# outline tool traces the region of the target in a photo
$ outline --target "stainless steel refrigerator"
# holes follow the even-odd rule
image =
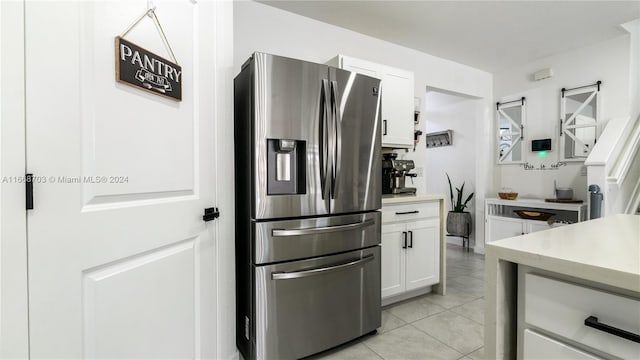
[[[373,331],[381,325],[380,252],[381,163],[380,80],[329,66],[261,53],[254,53],[234,80],[235,140],[237,346],[245,359],[298,359],[333,347]]]

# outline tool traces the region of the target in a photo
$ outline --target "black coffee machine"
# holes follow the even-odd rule
[[[416,167],[413,160],[397,160],[398,153],[388,153],[383,154],[382,169],[382,194],[416,194],[416,187],[405,187],[405,177],[416,177],[418,174],[410,173],[409,172]]]

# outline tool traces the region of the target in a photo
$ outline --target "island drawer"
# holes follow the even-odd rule
[[[602,358],[586,353],[568,345],[532,331],[528,329],[524,329],[524,344],[523,359],[553,359],[576,360],[601,360]]]
[[[439,217],[439,201],[425,201],[427,202],[404,203],[400,204],[386,205],[382,206],[382,223],[410,220],[435,217]]]
[[[632,298],[597,289],[527,273],[525,277],[524,292],[524,322],[528,325],[534,326],[567,339],[571,341],[614,356],[626,359],[640,359],[640,299]],[[624,331],[631,339],[625,338]],[[615,331],[619,328],[623,333]]]

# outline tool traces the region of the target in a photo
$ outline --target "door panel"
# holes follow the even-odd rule
[[[381,287],[382,296],[383,298],[397,294],[405,291],[405,278],[406,274],[405,263],[406,251],[405,246],[406,226],[403,224],[386,224],[383,228],[384,232],[382,235],[382,253],[381,266],[382,270]]]
[[[418,221],[414,224],[407,225],[407,230],[409,238],[409,243],[407,251],[406,268],[406,289],[410,290],[434,284],[439,282],[439,236],[440,232],[438,219]]]
[[[96,269],[83,272],[83,291],[84,345],[86,357],[91,358],[101,357],[112,358],[166,358],[181,357],[188,353],[193,358],[195,348],[193,332],[195,325],[194,312],[168,311],[166,309],[192,309],[196,299],[194,295],[195,271],[195,242],[200,239],[190,239],[184,242],[140,256],[136,256]],[[171,341],[158,342],[157,336]],[[127,296],[127,302],[122,301],[123,294]],[[154,344],[152,348],[148,348],[149,342]],[[150,297],[155,301],[149,302]]]
[[[380,248],[376,246],[368,249],[307,260],[255,267],[256,292],[256,359],[298,359],[347,341],[374,330],[380,326]],[[317,270],[306,277],[296,277],[306,274],[304,270]]]
[[[154,358],[159,357],[192,358],[208,347],[199,340],[215,337],[215,315],[200,304],[216,307],[213,226],[207,227],[201,216],[203,209],[215,205],[215,122],[214,65],[202,66],[216,57],[208,36],[214,33],[215,4],[207,2],[154,1],[156,13],[183,70],[183,102],[176,102],[116,82],[114,68],[114,36],[121,33],[147,8],[146,0],[130,1],[78,1],[26,2],[26,70],[27,166],[36,176],[34,187],[35,208],[28,213],[30,355],[34,358],[78,358],[97,357]],[[169,57],[152,20],[146,17],[127,35],[128,39],[161,56]]]
[[[253,163],[253,197],[255,202],[252,214],[254,219],[267,219],[288,217],[321,215],[329,213],[328,197],[323,197],[320,172],[322,147],[321,141],[322,95],[323,83],[328,77],[328,66],[260,53],[254,53],[254,77],[252,81],[255,87],[253,117],[254,146]],[[306,156],[298,158],[305,163],[298,164],[305,169],[306,180],[305,193],[292,195],[269,195],[267,189],[268,139],[281,139],[305,141]]]
[[[379,209],[381,205],[381,181],[380,106],[379,80],[352,72],[334,68],[330,68],[331,78],[333,85],[332,92],[337,108],[337,127],[336,176],[333,197],[331,201],[331,212],[335,214]]]

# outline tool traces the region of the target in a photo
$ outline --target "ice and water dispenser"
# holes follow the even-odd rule
[[[306,164],[306,142],[301,140],[283,139],[268,139],[267,164],[267,195],[287,195],[304,194],[306,191],[306,178],[305,174]]]

